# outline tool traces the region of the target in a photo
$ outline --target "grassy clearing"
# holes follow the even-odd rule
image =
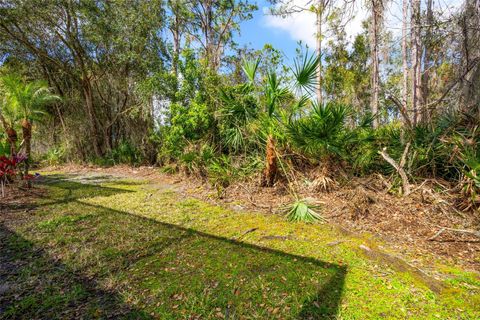
[[[311,225],[287,222],[281,217],[231,211],[191,199],[179,199],[178,195],[164,186],[152,185],[141,181],[102,179],[67,180],[68,176],[56,174],[50,177],[44,187],[48,189],[48,196],[38,201],[38,207],[23,223],[3,224],[0,230],[1,244],[0,276],[6,284],[5,294],[0,296],[0,318],[51,319],[59,318],[204,319],[226,318],[231,319],[377,319],[381,318],[444,319],[480,319],[480,282],[477,275],[450,268],[451,278],[443,282],[444,288],[441,293],[434,293],[423,280],[408,272],[399,272],[387,266],[367,259],[357,247],[363,240],[342,235],[325,225]]]

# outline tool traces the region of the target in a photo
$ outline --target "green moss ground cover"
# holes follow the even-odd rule
[[[196,200],[183,198],[166,186],[137,180],[99,179],[79,178],[58,173],[49,175],[41,187],[47,190],[34,211],[16,213],[16,222],[2,220],[0,231],[0,319],[103,319],[334,319],[480,319],[480,282],[477,275],[449,267],[450,279],[442,281],[442,290],[434,292],[431,285],[411,272],[404,272],[367,258],[358,247],[363,240],[342,234],[327,225],[291,223],[279,216],[232,211]]]

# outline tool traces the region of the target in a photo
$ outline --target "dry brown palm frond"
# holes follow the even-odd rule
[[[328,165],[324,165],[314,174],[314,178],[310,185],[311,190],[317,192],[329,192],[333,190],[337,185],[337,183],[331,176],[331,174],[332,170],[329,170],[329,166]]]
[[[459,184],[462,188],[460,192],[460,197],[458,197],[456,203],[456,207],[463,211],[474,211],[480,209],[480,195],[478,189],[478,187],[473,179],[469,177],[464,176]],[[473,177],[476,177],[476,173],[472,171],[471,173]]]

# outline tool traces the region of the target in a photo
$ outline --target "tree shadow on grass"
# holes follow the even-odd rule
[[[119,319],[153,319],[149,315],[126,304],[117,293],[99,288],[95,280],[73,271],[69,267],[57,260],[53,260],[45,251],[9,229],[4,224],[0,224],[0,319],[98,319],[102,318]]]
[[[85,177],[74,175],[58,174],[54,174],[43,178],[41,184],[47,185],[63,192],[59,199],[50,199],[53,201],[48,201],[36,206],[48,206],[54,204],[65,204],[78,199],[87,199],[91,197],[106,197],[121,193],[130,193],[134,191],[124,189],[106,186],[102,186],[100,183],[120,181],[122,185],[141,185],[141,182],[131,181],[124,181],[119,178],[106,175],[89,177]]]
[[[143,184],[141,180],[127,180],[123,177],[106,174],[92,174],[87,176],[80,174],[50,174],[47,176],[42,176],[43,181],[41,182],[44,184],[58,184],[58,182],[63,182],[67,181],[77,183],[81,185],[98,185],[104,183],[121,182],[122,185],[139,185]]]
[[[62,191],[58,198],[54,199],[44,196],[41,189],[37,188],[27,189],[17,189],[17,186],[8,191],[13,192],[22,193],[22,196],[34,198],[45,198],[44,202],[40,204],[35,204],[24,201],[24,202],[14,201],[16,202],[0,201],[0,213],[25,210],[29,211],[36,207],[48,206],[55,204],[65,204],[78,199],[87,199],[91,197],[105,197],[114,195],[120,193],[129,193],[134,191],[106,186],[101,186],[100,183],[120,181],[122,185],[141,185],[141,182],[131,181],[125,181],[120,178],[106,175],[87,177],[74,174],[53,174],[43,178],[38,182],[44,185],[48,185],[58,191]]]
[[[72,219],[63,220],[56,215],[54,228],[44,228],[51,225],[47,219],[28,229],[36,234],[35,245],[4,227],[0,229],[5,235],[1,246],[0,279],[23,288],[19,297],[14,299],[19,290],[15,287],[7,299],[0,298],[0,313],[18,311],[8,318],[36,318],[41,319],[72,318],[146,318],[151,317],[161,319],[198,318],[205,319],[218,318],[237,319],[244,317],[259,319],[335,319],[338,312],[346,273],[345,267],[204,233],[191,229],[80,201],[74,194],[80,190],[80,194],[88,196],[87,188],[95,195],[102,194],[101,187],[70,182],[60,187],[68,189],[73,186],[72,195],[66,203],[75,203],[76,209]],[[54,249],[70,251],[74,250],[76,254],[60,262],[51,260],[42,248],[42,243],[48,243],[60,236],[62,240]],[[125,302],[133,297],[141,307],[134,307]],[[107,292],[102,285],[108,277],[111,289]],[[16,267],[8,267],[9,261],[15,261]],[[24,288],[26,283],[34,284]]]

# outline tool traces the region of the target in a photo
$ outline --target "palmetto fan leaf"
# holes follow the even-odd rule
[[[296,81],[296,85],[297,89],[306,91],[311,94],[315,89],[318,84],[317,76],[318,74],[318,66],[320,62],[320,57],[317,55],[309,55],[308,53],[301,59],[296,59],[294,62],[293,73]]]
[[[233,126],[233,127],[226,129],[223,134],[224,137],[223,137],[225,144],[234,150],[240,150],[245,147],[245,142],[244,133],[241,128],[237,126]]]
[[[292,111],[290,114],[290,118],[295,117],[300,115],[303,110],[311,103],[310,97],[307,95],[302,95],[294,104],[292,107]]]
[[[311,204],[305,200],[296,200],[295,202],[285,207],[286,216],[289,221],[315,222],[316,221],[324,219],[320,214],[315,211],[321,207]]]
[[[227,92],[223,90],[220,90],[220,97],[224,103],[219,111],[222,121],[241,123],[242,126],[247,122],[256,117],[257,109],[256,105],[252,97],[247,96],[239,97],[238,94],[234,94],[231,92]]]
[[[225,146],[234,151],[239,151],[246,148],[248,133],[248,124],[257,118],[258,111],[257,107],[256,100],[251,94],[250,87],[249,89],[242,85],[234,88],[223,88],[219,90],[222,105],[216,114],[217,117],[220,121],[220,134],[223,140]]]
[[[286,88],[282,88],[279,80],[276,73],[271,71],[267,74],[265,94],[267,110],[269,116],[272,116],[279,101],[289,95],[289,90]]]
[[[260,60],[258,57],[257,59],[245,60],[244,60],[242,68],[249,81],[249,82],[253,84],[255,81],[255,77],[257,70],[259,66]]]
[[[344,141],[347,137],[345,127],[345,122],[348,112],[347,107],[330,103],[322,106],[314,103],[311,113],[307,116],[297,119],[291,119],[287,126],[288,134],[293,146],[310,155],[326,155],[326,153],[341,155],[343,151]]]

